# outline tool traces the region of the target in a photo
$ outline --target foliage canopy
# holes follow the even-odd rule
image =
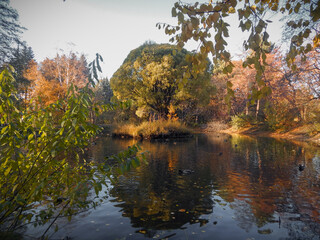
[[[57,101],[43,108],[33,102],[29,103],[27,108],[22,108],[20,104],[13,74],[13,67],[4,69],[0,74],[0,148],[1,152],[0,159],[0,221],[0,232],[14,231],[31,222],[35,225],[48,223],[50,228],[59,217],[70,217],[81,209],[95,206],[101,201],[89,196],[94,194],[98,195],[106,184],[107,177],[112,181],[114,177],[133,166],[137,166],[140,162],[137,156],[138,147],[134,146],[124,152],[112,157],[115,163],[120,164],[116,168],[104,163],[95,163],[86,159],[84,150],[91,140],[101,130],[98,126],[91,123],[90,119],[91,111],[98,111],[98,107],[93,104],[92,97],[93,93],[92,88],[96,75],[92,69],[92,76],[84,87],[79,88],[71,83],[64,98]],[[99,66],[100,55],[91,65]],[[53,117],[60,111],[60,118]]]
[[[20,39],[20,34],[26,29],[19,25],[18,19],[19,15],[18,15],[17,11],[9,6],[9,0],[1,0],[0,3],[0,67],[13,56],[12,55],[14,52],[14,47],[17,45],[24,45]]]
[[[316,0],[294,0],[290,1],[268,0],[235,0],[215,1],[211,0],[207,3],[199,3],[199,2],[188,4],[180,1],[176,2],[172,10],[172,16],[177,18],[178,26],[173,26],[168,24],[162,23],[157,24],[159,28],[164,28],[166,33],[173,36],[169,41],[176,42],[179,47],[183,47],[186,42],[193,40],[200,42],[199,52],[193,56],[191,60],[194,65],[198,65],[198,71],[202,71],[201,59],[202,60],[212,53],[214,64],[218,64],[218,60],[222,60],[226,63],[223,70],[224,74],[230,74],[235,66],[231,61],[231,56],[226,48],[230,25],[227,18],[230,15],[237,14],[239,19],[239,26],[243,32],[250,32],[248,39],[243,43],[244,49],[252,53],[247,58],[243,65],[251,67],[256,70],[257,94],[267,96],[270,92],[264,80],[264,73],[268,48],[271,44],[269,40],[269,34],[267,29],[271,21],[264,19],[268,12],[292,16],[291,20],[286,23],[288,29],[292,31],[290,39],[290,48],[285,60],[290,68],[297,69],[295,62],[297,55],[302,55],[306,60],[306,54],[320,45],[319,18],[320,20],[320,1]],[[229,95],[233,95],[230,82],[227,87]]]
[[[210,82],[210,65],[207,59],[205,59],[205,70],[201,73],[196,74],[191,63],[187,60],[191,53],[184,49],[179,50],[177,47],[167,44],[162,44],[146,43],[141,46],[131,51],[120,68],[116,72],[113,76],[110,81],[115,96],[120,100],[128,99],[132,100],[136,108],[136,114],[140,117],[148,116],[151,114],[155,114],[160,117],[166,118],[172,109],[182,108],[186,102],[194,102],[197,104],[203,104],[208,103],[213,89]]]

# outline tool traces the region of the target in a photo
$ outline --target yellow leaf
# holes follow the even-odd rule
[[[320,46],[320,36],[318,33],[318,35],[314,37],[313,41],[313,45],[314,47],[315,48],[319,46]]]
[[[235,9],[232,7],[230,7],[228,12],[231,13],[235,13]]]
[[[6,170],[4,174],[6,176],[10,173],[12,166],[9,166]]]

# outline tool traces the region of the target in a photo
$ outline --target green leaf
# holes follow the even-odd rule
[[[176,17],[177,15],[176,8],[174,7],[173,6],[172,10],[171,14],[172,12],[172,17]]]
[[[266,32],[264,32],[263,37],[263,41],[266,41],[264,42],[268,41],[269,37],[269,34]]]
[[[176,56],[177,53],[175,49],[172,51],[172,55],[175,56]]]
[[[232,88],[233,84],[229,81],[227,81],[227,86],[228,88]]]
[[[102,70],[98,61],[97,62],[97,68],[99,72],[102,72]]]
[[[228,73],[232,73],[232,69],[233,69],[232,65],[228,65],[227,67],[226,65],[226,69]]]
[[[181,23],[185,22],[184,21],[184,16],[182,12],[179,12],[178,15],[178,21]]]
[[[267,86],[266,86],[262,88],[261,91],[264,96],[267,96],[271,94],[272,92],[271,88]]]
[[[298,2],[295,7],[294,10],[295,13],[298,13],[301,6],[302,5]]]
[[[251,28],[252,22],[249,20],[247,20],[245,24],[245,29],[248,30]]]

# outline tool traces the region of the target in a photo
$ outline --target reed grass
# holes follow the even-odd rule
[[[182,123],[178,121],[168,120],[159,120],[155,121],[149,122],[144,122],[139,125],[129,124],[119,125],[113,129],[113,135],[118,136],[130,137],[137,138],[144,138],[148,139],[157,138],[183,137],[192,135],[192,131]]]

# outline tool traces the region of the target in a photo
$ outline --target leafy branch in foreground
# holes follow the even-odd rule
[[[290,39],[290,47],[286,57],[287,65],[293,69],[297,68],[295,61],[297,56],[300,55],[305,59],[307,54],[313,49],[319,47],[320,43],[320,33],[319,29],[320,11],[320,1],[316,0],[305,0],[301,1],[295,0],[290,1],[258,0],[231,0],[215,1],[211,0],[206,3],[201,3],[197,2],[189,4],[180,1],[176,2],[172,10],[172,17],[177,18],[178,24],[174,26],[164,23],[157,23],[159,29],[163,28],[166,34],[172,36],[170,42],[176,42],[179,47],[183,47],[186,43],[192,40],[199,42],[199,50],[188,59],[196,66],[200,73],[204,68],[203,61],[210,53],[213,57],[214,66],[221,61],[225,62],[223,70],[224,75],[232,73],[234,66],[231,60],[231,54],[226,48],[230,25],[228,22],[228,17],[237,13],[239,20],[239,27],[244,32],[249,32],[248,39],[243,42],[244,49],[248,51],[249,55],[243,65],[246,67],[254,68],[256,72],[257,95],[265,97],[271,93],[270,88],[266,85],[264,73],[266,65],[267,54],[269,53],[271,44],[269,40],[268,26],[272,21],[266,18],[268,11],[273,14],[278,13],[293,19],[287,23],[286,28],[292,33]],[[228,80],[227,84],[228,96],[228,101],[233,94],[232,85]]]
[[[95,85],[92,79],[96,77],[96,70],[92,71],[93,77],[84,88],[78,88],[72,85],[69,87],[66,99],[60,100],[42,109],[38,109],[37,104],[29,104],[27,109],[19,108],[17,93],[14,83],[13,71],[12,67],[7,67],[0,73],[0,148],[1,152],[0,159],[0,188],[0,232],[11,232],[15,231],[27,223],[34,222],[34,225],[48,223],[50,228],[58,217],[65,216],[71,216],[80,210],[95,206],[100,201],[91,196],[93,188],[97,197],[102,190],[102,185],[107,186],[107,178],[112,179],[115,174],[106,163],[97,164],[86,160],[84,150],[94,136],[99,133],[100,128],[89,121],[91,111],[98,111],[98,107],[92,107],[92,89],[89,85]],[[139,149],[135,145],[127,151],[118,155],[119,169],[125,163],[125,170],[132,166],[137,166],[140,161],[137,154]],[[99,62],[95,61],[93,67],[99,66]],[[98,61],[102,59],[97,55]]]

